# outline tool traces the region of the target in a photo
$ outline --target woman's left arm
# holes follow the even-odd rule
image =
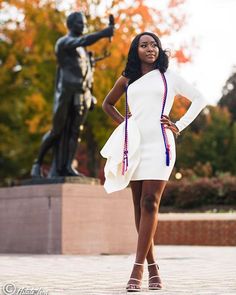
[[[179,131],[180,132],[188,126],[198,115],[207,104],[207,102],[201,93],[193,86],[186,81],[181,77],[179,75],[175,74],[172,73],[174,88],[176,95],[180,95],[185,97],[192,102],[191,103],[191,104],[187,111],[175,124]]]

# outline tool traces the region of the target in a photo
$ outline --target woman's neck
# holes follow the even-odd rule
[[[144,75],[149,72],[155,69],[155,65],[153,64],[141,64],[141,71],[142,75]]]

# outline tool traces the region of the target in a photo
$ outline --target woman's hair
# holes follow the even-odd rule
[[[169,62],[169,58],[167,54],[167,51],[162,49],[162,46],[160,40],[154,33],[148,32],[144,32],[139,34],[134,38],[134,39],[131,44],[128,55],[128,58],[125,69],[122,73],[123,76],[129,79],[129,84],[130,84],[142,76],[140,59],[138,55],[138,47],[140,38],[144,35],[148,35],[152,37],[156,42],[159,50],[159,54],[157,59],[155,63],[155,68],[161,70],[159,71],[163,73],[167,70]]]

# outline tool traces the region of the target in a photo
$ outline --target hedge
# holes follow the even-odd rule
[[[218,206],[222,205],[223,206],[227,205],[236,206],[236,176],[227,176],[225,177],[203,178],[199,178],[193,181],[186,180],[176,181],[169,181],[164,192],[161,202],[161,206],[171,206],[176,208],[187,209],[198,208],[204,206],[214,205]]]

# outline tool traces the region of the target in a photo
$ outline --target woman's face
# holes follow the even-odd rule
[[[138,51],[138,55],[141,61],[141,63],[153,64],[157,59],[159,54],[159,50],[158,45],[154,38],[152,36],[148,35],[142,35],[139,40]]]

